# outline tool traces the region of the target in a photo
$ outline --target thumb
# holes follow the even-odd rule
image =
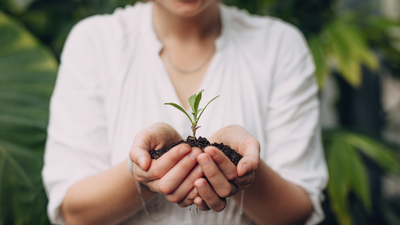
[[[241,177],[253,171],[257,170],[259,165],[260,159],[259,155],[260,153],[260,147],[259,143],[256,139],[252,138],[250,140],[245,142],[246,144],[240,146],[239,152],[243,153],[243,157],[239,162],[237,168],[237,173],[239,177]]]
[[[132,162],[139,166],[142,170],[146,171],[150,168],[151,162],[151,158],[149,152],[155,149],[151,149],[152,145],[155,145],[151,143],[155,141],[152,132],[146,131],[148,130],[143,130],[136,135],[134,139],[134,142],[131,149],[129,153],[129,157]]]

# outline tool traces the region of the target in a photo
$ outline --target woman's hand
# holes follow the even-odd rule
[[[134,164],[133,168],[134,174],[134,178],[139,182],[147,186],[151,191],[161,193],[170,201],[176,203],[182,201],[193,188],[194,181],[204,175],[200,170],[193,169],[197,163],[196,158],[201,153],[201,149],[191,149],[189,145],[185,144],[178,145],[171,149],[160,158],[152,161],[149,152],[156,149],[159,149],[173,143],[179,142],[182,138],[172,127],[164,123],[156,123],[137,134],[134,141],[132,148],[129,154],[130,159]]]
[[[199,196],[194,199],[195,205],[201,210],[207,210],[211,209],[217,212],[222,211],[226,205],[226,197],[232,196],[251,185],[255,176],[255,171],[259,165],[259,155],[260,149],[259,142],[248,133],[242,126],[232,125],[223,128],[215,133],[210,139],[211,142],[223,143],[238,151],[243,157],[239,162],[237,167],[219,150],[212,146],[205,148],[205,153],[200,154],[197,158],[199,164],[207,179],[201,178],[197,179],[194,184],[196,188],[196,192]]]

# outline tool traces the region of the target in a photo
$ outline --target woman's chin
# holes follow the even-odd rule
[[[162,5],[170,11],[175,14],[182,17],[193,17],[199,14],[205,9],[212,4],[216,0],[162,0],[157,0],[158,3]]]

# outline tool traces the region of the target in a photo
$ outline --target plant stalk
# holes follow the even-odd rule
[[[197,127],[193,126],[191,126],[192,131],[193,135],[193,140],[196,140],[196,133]]]

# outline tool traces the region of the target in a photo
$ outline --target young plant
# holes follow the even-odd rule
[[[191,127],[193,134],[193,139],[196,139],[196,130],[201,127],[197,125],[199,120],[202,114],[209,104],[214,100],[219,97],[219,95],[215,97],[207,103],[207,104],[203,109],[199,108],[199,104],[202,97],[202,92],[205,90],[201,90],[197,95],[195,94],[191,96],[188,100],[189,104],[192,109],[193,121],[187,112],[180,106],[178,104],[172,103],[165,103],[165,105],[169,105],[173,106],[183,112],[189,119],[192,125]]]

